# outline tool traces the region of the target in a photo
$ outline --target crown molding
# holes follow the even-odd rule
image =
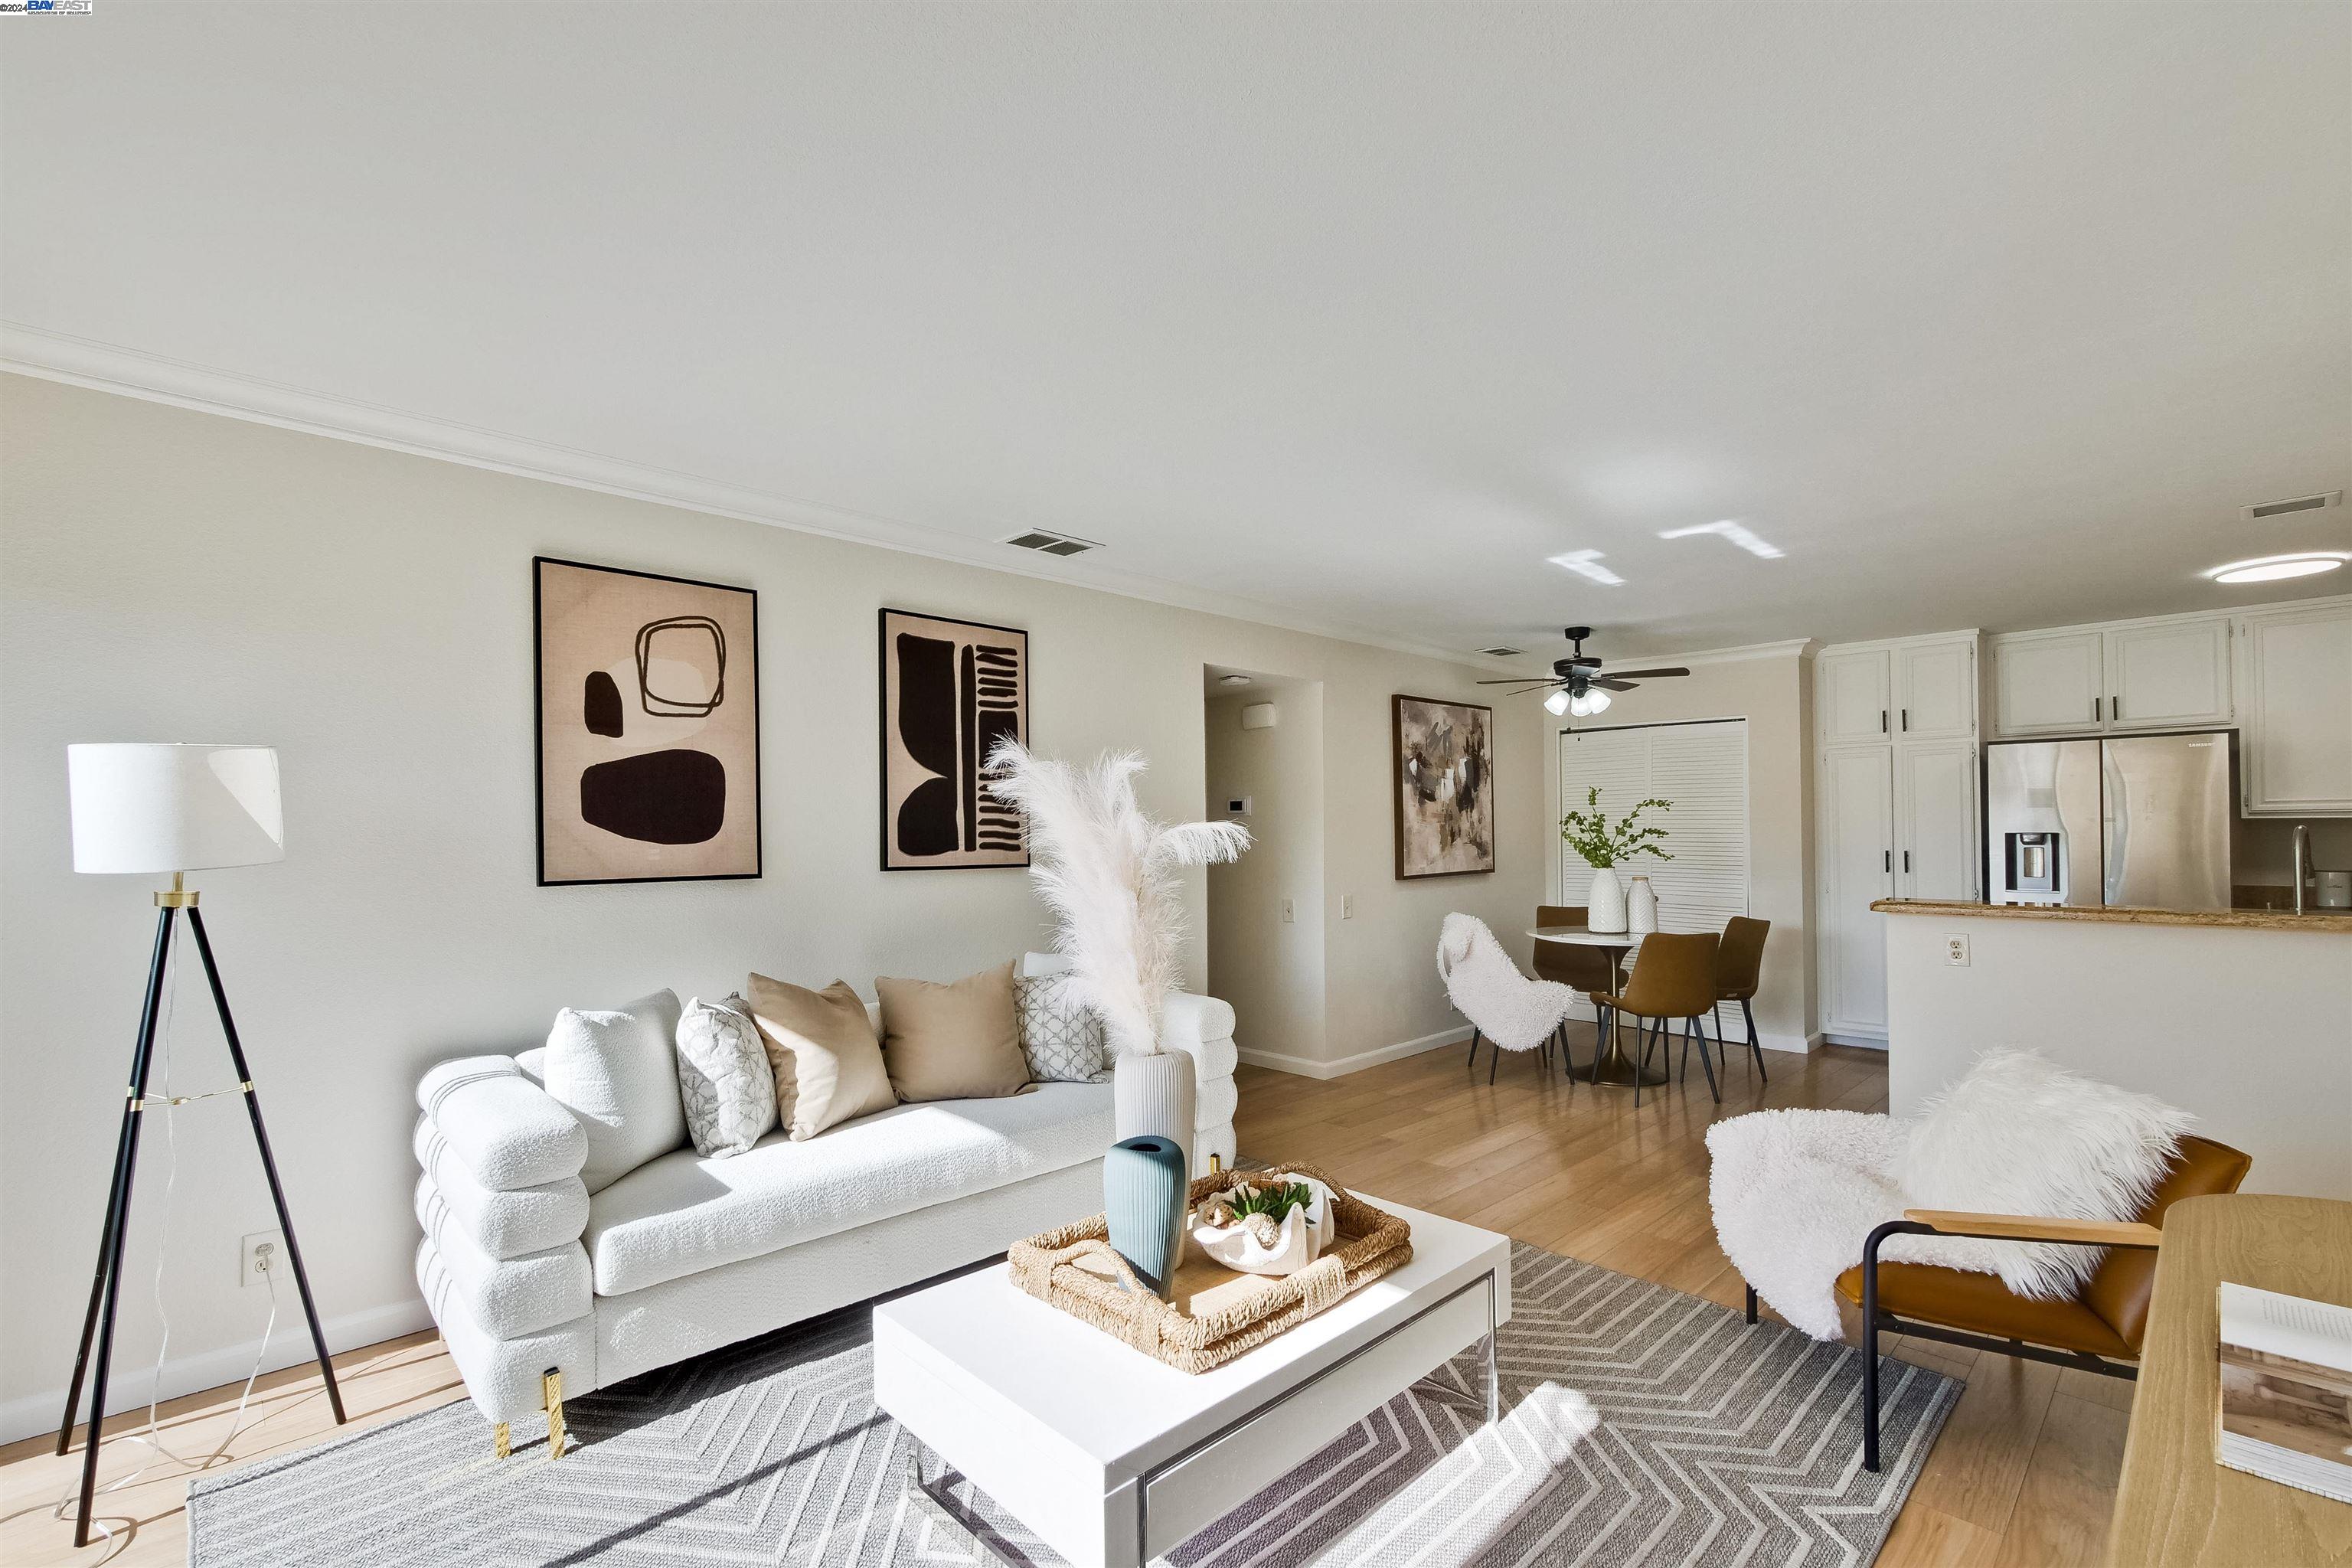
[[[1108,594],[1341,642],[1400,652],[1490,673],[1519,674],[1517,664],[1305,616],[1244,596],[1195,590],[1150,577],[1052,558],[1007,560],[1011,548],[899,521],[733,486],[718,480],[285,384],[11,321],[0,321],[0,370],[113,394],[626,498]]]
[[[1811,637],[1667,655],[1641,655],[1638,661],[1645,665],[1673,663],[1697,665],[1737,663],[1785,658],[1801,658],[1818,651],[1822,645]],[[1618,662],[1633,662],[1633,655]]]

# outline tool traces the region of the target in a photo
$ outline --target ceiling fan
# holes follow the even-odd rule
[[[1601,674],[1602,659],[1582,653],[1581,643],[1593,633],[1591,626],[1568,626],[1563,632],[1574,647],[1570,657],[1553,662],[1553,679],[1530,682],[1522,678],[1480,681],[1480,685],[1514,685],[1518,689],[1506,696],[1550,688],[1543,706],[1554,715],[1591,716],[1604,711],[1611,702],[1610,692],[1633,689],[1639,680],[1687,676],[1690,670],[1682,667],[1643,669]]]

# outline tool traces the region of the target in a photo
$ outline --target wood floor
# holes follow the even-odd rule
[[[1749,1068],[1731,1067],[1718,1110],[1697,1083],[1645,1096],[1638,1112],[1628,1090],[1568,1085],[1524,1058],[1507,1058],[1491,1088],[1483,1054],[1474,1075],[1457,1047],[1423,1055],[1327,1083],[1244,1067],[1238,1142],[1252,1155],[1317,1163],[1353,1188],[1498,1229],[1539,1246],[1736,1306],[1741,1286],[1713,1241],[1706,1193],[1705,1131],[1711,1119],[1769,1106],[1884,1110],[1885,1069],[1878,1053],[1833,1047],[1807,1058],[1767,1053],[1769,1089],[1759,1089]],[[1969,1384],[1879,1562],[1885,1568],[2015,1568],[2099,1563],[2120,1460],[2131,1388],[2091,1374],[1906,1342],[1894,1352],[1967,1379]],[[80,1454],[57,1458],[50,1437],[0,1447],[0,1561],[17,1568],[57,1563],[184,1563],[184,1467],[159,1463],[137,1482],[103,1495],[99,1511],[117,1538],[76,1552],[69,1521],[51,1517],[79,1481]],[[462,1398],[462,1385],[435,1337],[427,1333],[352,1352],[336,1361],[353,1428]],[[265,1378],[217,1468],[308,1446],[331,1432],[318,1377],[295,1369]],[[174,1400],[163,1408],[164,1440],[181,1455],[205,1455],[224,1443],[237,1388]],[[101,1452],[101,1488],[132,1473],[148,1456],[131,1441],[110,1441]],[[108,1423],[109,1436],[142,1426],[144,1412]]]

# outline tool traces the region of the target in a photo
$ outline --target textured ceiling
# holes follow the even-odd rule
[[[8,25],[0,308],[24,344],[47,334],[664,470],[806,510],[833,528],[988,557],[1006,532],[1043,525],[1108,544],[1052,574],[1102,575],[1462,651],[1506,639],[1550,658],[1563,622],[1596,624],[1603,653],[2061,622],[2282,597],[2280,588],[2216,589],[2195,574],[2225,559],[2347,542],[2347,510],[2248,525],[2238,507],[2352,481],[2352,5],[151,5]],[[1659,532],[1735,519],[1785,552],[1764,561],[1716,535]],[[1580,550],[1625,581],[1607,587],[1544,563]]]

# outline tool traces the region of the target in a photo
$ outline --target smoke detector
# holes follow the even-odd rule
[[[2311,510],[2342,506],[2345,492],[2339,490],[2247,506],[2241,509],[2242,518],[2249,521],[2257,521]]]
[[[1098,542],[1041,530],[1029,530],[1003,539],[1000,542],[1015,547],[1057,556],[1070,556],[1104,547]]]

